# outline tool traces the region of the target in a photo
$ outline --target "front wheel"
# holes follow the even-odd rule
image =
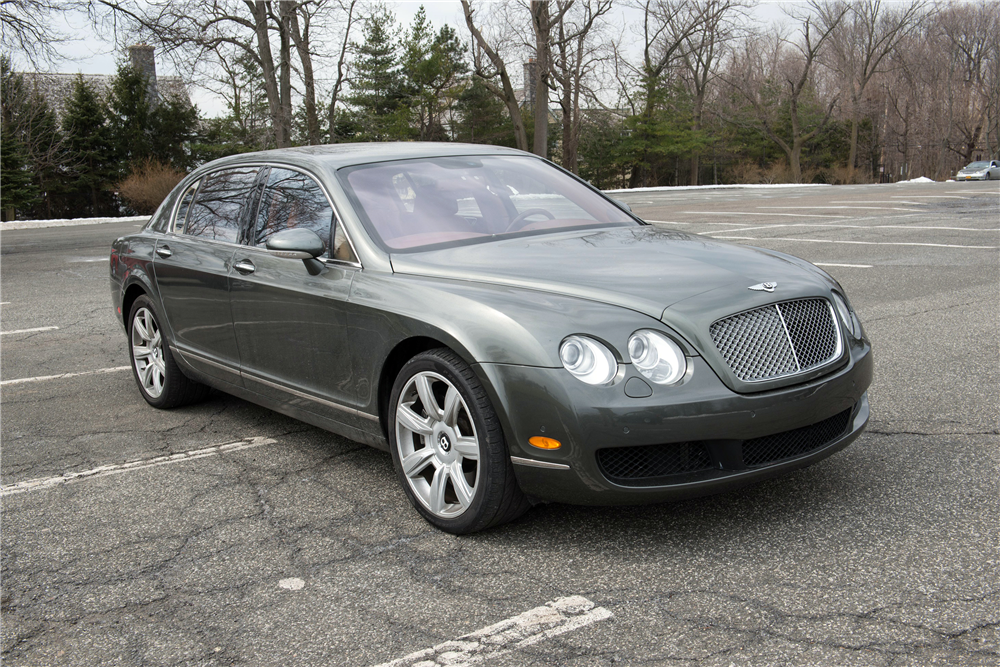
[[[153,407],[167,409],[189,404],[203,399],[207,394],[209,388],[184,376],[174,360],[163,335],[159,320],[151,300],[146,296],[141,296],[133,303],[128,322],[129,352],[133,374],[143,398]]]
[[[517,485],[498,418],[483,387],[467,363],[450,350],[441,347],[418,355],[404,365],[394,384],[390,400],[390,447],[395,469],[408,498],[421,515],[436,527],[453,534],[470,533],[513,520],[529,508],[530,504]]]

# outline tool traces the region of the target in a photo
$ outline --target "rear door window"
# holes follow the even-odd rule
[[[254,183],[258,167],[221,170],[208,175],[199,189],[189,210],[184,234],[220,241],[234,243],[238,241],[242,218],[252,198]]]
[[[331,233],[334,217],[333,210],[322,189],[314,179],[304,173],[282,168],[271,168],[258,211],[251,244],[260,247],[265,247],[267,241],[272,235],[287,229],[303,228],[312,230],[322,239],[329,253]]]

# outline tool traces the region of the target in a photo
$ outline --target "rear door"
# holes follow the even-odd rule
[[[209,174],[183,195],[173,231],[158,242],[154,259],[154,269],[166,320],[173,334],[174,345],[188,363],[207,375],[241,386],[239,371],[239,356],[230,304],[229,277],[243,222],[249,211],[259,167],[242,167],[219,170]]]
[[[348,338],[348,299],[353,276],[360,266],[343,230],[338,227],[331,203],[317,180],[307,173],[289,168],[270,167],[257,213],[251,222],[245,245],[235,254],[231,288],[231,304],[245,386],[264,395],[341,422],[354,423],[357,401]],[[301,260],[275,257],[264,246],[272,234],[291,228],[310,228],[324,240],[328,252],[319,258],[326,264],[321,275],[311,276]]]

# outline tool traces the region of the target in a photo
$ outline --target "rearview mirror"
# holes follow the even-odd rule
[[[327,251],[322,239],[312,230],[299,228],[301,229],[287,229],[276,233],[267,240],[266,247],[271,254],[280,257],[302,260],[311,275],[318,275],[322,272],[324,264],[315,258]]]

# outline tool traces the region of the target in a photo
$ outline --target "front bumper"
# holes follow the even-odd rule
[[[627,396],[624,389],[629,379],[642,377],[627,364],[624,378],[610,387],[593,387],[580,382],[561,369],[485,364],[477,366],[500,416],[519,483],[526,494],[540,500],[589,505],[634,504],[674,500],[716,493],[805,467],[847,446],[862,433],[870,415],[866,392],[872,380],[872,355],[868,341],[853,341],[848,362],[831,373],[807,383],[755,394],[737,394],[726,387],[701,357],[688,358],[693,370],[680,384],[668,387],[651,385],[652,395],[640,399]],[[658,445],[662,451],[694,445],[707,451],[711,466],[687,472],[634,480],[612,479],[597,457],[601,449]],[[839,414],[845,427],[811,449],[763,463],[747,464],[740,453],[745,442],[759,442],[775,434],[803,432],[820,422],[835,421]],[[528,445],[528,438],[541,435],[561,441],[559,450],[541,450]]]

